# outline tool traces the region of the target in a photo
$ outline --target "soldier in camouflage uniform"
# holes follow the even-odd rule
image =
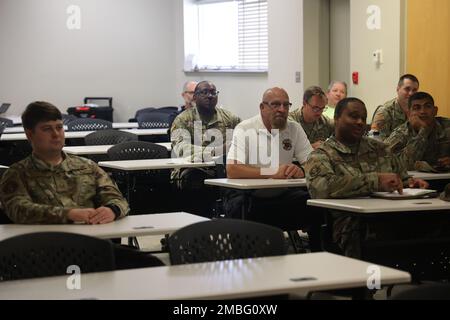
[[[314,86],[305,90],[303,98],[303,107],[290,113],[289,118],[301,124],[313,148],[315,149],[323,143],[327,138],[331,136],[334,131],[332,121],[326,117],[322,115],[327,101],[326,96],[320,87]]]
[[[210,161],[213,156],[223,156],[226,152],[227,146],[227,130],[234,129],[236,125],[240,122],[240,118],[234,115],[230,112],[221,108],[216,108],[218,100],[218,92],[214,84],[207,81],[203,81],[197,84],[194,93],[194,101],[195,107],[186,110],[178,116],[177,116],[172,125],[171,132],[172,152],[172,156],[179,157],[190,157],[192,161]],[[180,179],[188,172],[197,171],[190,169],[172,171],[172,179]],[[220,139],[216,135],[221,135]],[[231,135],[228,139],[231,140]]]
[[[408,104],[410,115],[408,121],[396,129],[385,142],[390,148],[392,152],[399,155],[406,164],[409,170],[418,169],[422,171],[420,167],[425,165],[420,162],[426,162],[430,168],[450,169],[450,119],[438,117],[436,117],[438,108],[434,105],[434,100],[432,96],[424,92],[418,92],[410,97]]]
[[[22,116],[22,121],[28,139],[32,145],[33,151],[32,155],[10,167],[8,171],[4,174],[0,183],[0,198],[8,217],[15,223],[36,224],[84,222],[90,224],[101,224],[111,222],[128,214],[129,208],[127,203],[115,184],[103,170],[90,160],[65,154],[62,150],[64,143],[64,132],[61,112],[54,106],[45,102],[34,102],[29,105]]]
[[[330,138],[317,149],[311,153],[305,167],[308,189],[312,198],[346,198],[366,196],[375,191],[402,191],[404,185],[411,187],[428,187],[424,180],[408,178],[406,170],[401,161],[390,153],[382,142],[364,137],[367,112],[364,104],[361,100],[354,98],[346,98],[339,102],[335,111],[335,135]],[[340,213],[339,215],[334,214],[333,239],[348,256],[359,257],[359,227],[358,220],[351,216]]]
[[[393,131],[407,120],[408,108],[408,100],[411,95],[418,91],[419,85],[419,80],[413,75],[407,74],[400,77],[397,89],[397,98],[395,98],[378,107],[375,112],[372,121],[371,130],[380,137],[381,141],[387,139]]]

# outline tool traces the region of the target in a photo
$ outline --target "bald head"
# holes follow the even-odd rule
[[[287,93],[283,88],[275,87],[274,88],[270,88],[265,91],[263,95],[263,102],[271,101],[273,98],[274,97],[280,97],[287,98],[288,101],[289,99],[289,97]]]
[[[265,125],[268,130],[277,129],[283,129],[286,127],[290,104],[288,95],[286,91],[281,88],[275,87],[269,89],[265,91],[263,95],[263,99],[260,105],[260,110],[262,119]]]

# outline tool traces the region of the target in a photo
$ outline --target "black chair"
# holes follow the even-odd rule
[[[79,118],[77,119],[69,122],[67,126],[68,126],[68,131],[94,131],[101,130],[112,129],[112,122],[105,120],[101,119]]]
[[[14,125],[13,121],[11,119],[0,117],[0,127],[13,127]]]
[[[167,128],[169,128],[170,124],[170,113],[165,112],[161,112],[157,109],[152,112],[145,113],[141,114],[136,118],[138,123],[139,128],[144,129]]]
[[[171,235],[168,240],[168,245],[171,263],[174,265],[225,260],[282,255],[286,254],[286,247],[284,235],[282,230],[268,225],[244,220],[226,219],[219,219],[192,224],[180,229]]]
[[[450,284],[436,283],[434,284],[422,284],[414,288],[406,290],[402,292],[393,295],[389,300],[450,300]]]
[[[62,275],[67,275],[67,268],[73,265],[78,266],[83,273],[115,270],[115,263],[113,245],[108,241],[83,235],[77,234],[57,232],[41,232],[21,235],[4,240],[0,242],[0,281]]]
[[[133,214],[140,213],[165,212],[169,211],[174,201],[167,197],[171,194],[170,175],[170,170],[161,169],[163,170],[151,170],[135,172],[131,173],[119,171],[113,171],[113,177],[122,190],[126,189],[125,193],[129,201]],[[159,159],[168,158],[168,150],[164,147],[150,142],[140,141],[132,141],[118,144],[112,147],[108,151],[108,156],[110,161],[127,160],[152,159]],[[133,201],[131,200],[133,194]]]
[[[138,136],[132,133],[127,132],[118,130],[110,129],[105,129],[107,130],[102,130],[90,133],[85,138],[85,145],[114,145],[119,144],[125,142],[134,141],[138,141]]]
[[[120,143],[112,147],[108,151],[108,156],[111,161],[126,160],[151,159],[158,159],[167,158],[168,154],[167,148],[153,143],[142,141],[131,141],[127,142]]]
[[[62,114],[62,116],[63,124],[66,125],[70,122],[74,120],[79,119],[79,118],[73,115],[66,114]]]

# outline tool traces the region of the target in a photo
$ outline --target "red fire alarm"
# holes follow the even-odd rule
[[[359,83],[359,72],[353,72],[352,74],[352,78],[353,84],[358,85]]]

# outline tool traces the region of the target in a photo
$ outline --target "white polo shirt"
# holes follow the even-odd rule
[[[293,121],[287,120],[287,127],[283,130],[273,130],[269,133],[263,122],[260,114],[242,122],[234,129],[231,145],[227,157],[227,163],[234,161],[260,168],[264,168],[282,165],[283,164],[291,164],[294,158],[301,163],[306,162],[308,156],[313,150],[313,149],[301,125]]]

